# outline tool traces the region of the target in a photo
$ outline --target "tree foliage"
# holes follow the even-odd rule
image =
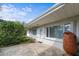
[[[26,29],[23,24],[22,24],[18,22],[4,21],[2,22],[0,22],[0,46],[5,46],[18,44],[22,42],[24,42],[28,41],[30,42],[32,41],[26,37]],[[30,41],[29,41],[29,40],[30,40]]]

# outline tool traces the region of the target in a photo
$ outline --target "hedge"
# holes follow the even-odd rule
[[[33,41],[30,37],[29,40],[27,36],[26,38],[26,29],[23,24],[22,24],[18,22],[4,21],[2,22],[0,22],[0,46],[7,46],[12,45],[19,44],[23,42],[33,42]]]

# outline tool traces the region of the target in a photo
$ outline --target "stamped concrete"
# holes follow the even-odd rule
[[[52,46],[46,45],[42,43],[31,43],[27,44],[22,44],[8,47],[0,48],[0,56],[58,56],[56,55],[60,56],[64,55],[64,52],[59,49]]]

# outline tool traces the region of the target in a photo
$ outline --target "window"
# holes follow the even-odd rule
[[[55,37],[55,31],[56,27],[54,26],[55,27],[50,27],[50,37]]]
[[[62,38],[63,36],[63,25],[58,25],[60,26],[56,26],[55,37],[58,38]]]
[[[69,31],[71,31],[71,24],[64,24],[66,25],[62,24],[64,25],[59,25],[51,27],[47,27],[46,30],[47,34],[46,35],[47,37],[56,38],[63,38],[63,33]]]
[[[33,35],[36,35],[37,34],[37,30],[35,29],[33,29],[32,32]]]
[[[71,31],[71,24],[69,23],[64,25],[65,32]]]
[[[55,38],[61,38],[62,36],[63,31],[63,27],[61,26],[54,26],[52,27],[48,27],[47,30],[47,37],[55,37],[53,38],[57,37]]]
[[[47,37],[54,37],[54,33],[52,32],[54,32],[54,28],[52,27],[47,27]]]
[[[49,34],[49,27],[47,27],[46,32],[47,32],[46,36],[49,37],[50,37]]]

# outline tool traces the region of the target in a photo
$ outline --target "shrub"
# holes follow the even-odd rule
[[[4,21],[2,22],[0,22],[0,46],[6,46],[11,45],[20,44],[22,42],[29,42],[30,41],[31,43],[32,40],[30,38],[26,37],[26,29],[23,24],[22,24],[18,22]]]

